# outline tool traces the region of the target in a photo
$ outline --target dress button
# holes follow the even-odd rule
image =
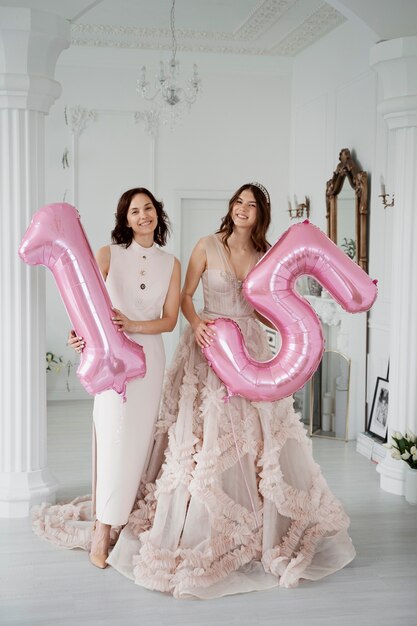
[[[143,282],[141,285],[140,283],[140,289],[144,290],[146,286]]]
[[[145,259],[146,259],[146,255],[143,255],[142,258]]]

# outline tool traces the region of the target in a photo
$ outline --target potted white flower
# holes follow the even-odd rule
[[[408,429],[404,435],[398,431],[394,431],[391,435],[391,442],[383,445],[391,450],[391,457],[397,460],[403,460],[406,464],[405,487],[405,499],[411,504],[417,504],[417,438],[415,434]]]

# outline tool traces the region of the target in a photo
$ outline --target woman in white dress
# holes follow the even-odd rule
[[[354,558],[355,552],[347,531],[350,522],[340,503],[330,491],[318,465],[314,461],[305,428],[294,411],[292,397],[275,402],[251,402],[239,396],[223,403],[226,390],[201,353],[201,348],[210,342],[212,331],[209,322],[218,317],[229,317],[239,324],[249,351],[256,359],[265,360],[271,357],[265,333],[257,319],[257,314],[241,294],[242,281],[268,247],[266,233],[270,220],[269,194],[261,184],[253,183],[241,186],[230,200],[229,209],[217,233],[200,239],[192,253],[182,293],[182,310],[189,323],[181,339],[165,382],[160,414],[155,430],[157,443],[169,433],[169,443],[161,474],[155,484],[142,485],[142,495],[109,558],[110,564],[141,586],[169,593],[178,598],[190,597],[207,598],[280,586],[291,587],[303,579],[317,580],[343,567]],[[201,279],[204,291],[204,311],[196,312],[192,298]]]
[[[180,280],[180,264],[174,256],[161,250],[159,246],[164,246],[169,232],[169,223],[162,204],[145,187],[127,190],[120,198],[116,214],[116,224],[112,234],[113,244],[100,249],[96,257],[114,308],[113,321],[119,331],[127,333],[130,338],[143,346],[146,358],[146,376],[127,383],[126,400],[112,390],[96,395],[94,403],[94,426],[96,443],[95,520],[89,559],[96,567],[105,568],[108,554],[111,528],[126,524],[134,503],[141,477],[152,450],[154,427],[158,414],[165,364],[165,354],[161,333],[172,331],[176,325],[179,308]],[[89,548],[90,532],[73,522],[88,517],[86,500],[80,499],[68,505],[42,506],[35,515],[35,532],[65,547]],[[84,347],[85,342],[72,331],[68,343],[80,353]]]

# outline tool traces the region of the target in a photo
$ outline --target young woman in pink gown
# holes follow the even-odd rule
[[[209,366],[201,351],[211,338],[210,319],[229,317],[239,324],[249,351],[258,361],[271,358],[265,333],[255,312],[242,296],[241,287],[246,275],[268,248],[266,234],[270,221],[269,193],[258,182],[241,186],[230,200],[228,212],[218,232],[200,240],[192,252],[182,293],[182,310],[189,323],[181,339],[165,382],[159,419],[156,424],[155,446],[148,472],[144,477],[138,501],[108,560],[112,566],[141,586],[169,593],[178,598],[189,597],[207,598],[280,586],[293,587],[302,579],[316,580],[342,568],[354,558],[355,551],[347,531],[349,520],[340,503],[330,491],[318,465],[313,460],[310,440],[294,409],[292,397],[275,402],[252,402],[236,396],[227,405],[223,401],[226,389]],[[192,299],[200,279],[204,289],[204,310],[196,312]],[[164,464],[157,480],[153,483],[169,434]]]
[[[66,505],[43,505],[35,512],[34,521],[35,532],[59,545],[70,548],[80,547],[89,550],[91,562],[99,568],[106,568],[111,529],[126,524],[135,502],[141,476],[146,466],[153,446],[154,428],[158,414],[165,366],[165,354],[161,333],[172,331],[178,318],[180,290],[180,267],[177,259],[160,248],[165,245],[168,233],[168,219],[161,204],[148,189],[135,188],[124,192],[118,203],[115,228],[112,233],[113,244],[101,248],[97,254],[97,260],[114,308],[113,322],[132,339],[143,346],[146,358],[146,373],[144,378],[135,379],[127,384],[126,402],[113,389],[97,395],[94,400],[95,464],[95,494],[93,505],[90,497],[80,498]],[[67,343],[80,352],[84,346],[84,340],[73,333]],[[95,528],[91,539],[91,521],[95,518]]]

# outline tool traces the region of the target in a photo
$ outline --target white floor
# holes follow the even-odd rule
[[[110,568],[100,571],[90,565],[85,552],[60,549],[32,535],[29,520],[0,520],[0,625],[77,626],[90,625],[193,626],[317,626],[390,626],[403,622],[410,626],[417,625],[417,508],[407,504],[403,498],[381,492],[375,465],[356,453],[354,444],[314,438],[313,443],[315,459],[320,463],[331,488],[343,502],[351,518],[351,535],[357,551],[357,558],[344,570],[317,583],[307,582],[292,590],[280,589],[207,601],[175,600],[168,596],[140,588]],[[48,432],[49,464],[61,485],[59,498],[69,498],[89,492],[90,464],[91,402],[50,403]]]

